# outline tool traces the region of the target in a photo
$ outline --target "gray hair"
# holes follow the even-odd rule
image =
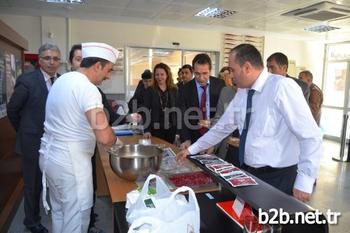
[[[60,52],[60,48],[59,50],[58,46],[52,44],[46,43],[44,44],[40,47],[38,51],[39,55],[40,56],[44,51],[49,50],[55,51],[59,53],[60,54],[61,54]]]

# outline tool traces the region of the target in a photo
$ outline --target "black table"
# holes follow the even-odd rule
[[[295,220],[294,215],[299,212],[305,213],[310,212],[316,211],[311,207],[289,195],[286,194],[277,189],[251,174],[245,171],[247,174],[251,176],[257,181],[258,185],[254,186],[250,186],[235,188],[233,187],[220,176],[209,169],[198,161],[194,159],[190,158],[191,161],[200,167],[216,181],[222,185],[226,189],[230,191],[234,196],[238,196],[251,206],[253,210],[257,212],[258,209],[261,209],[266,212],[270,214],[270,218],[272,216],[269,210],[272,209],[281,209],[285,212],[289,213],[291,219]],[[327,233],[329,232],[328,222],[323,214],[319,220],[325,220],[326,224],[291,224],[283,225],[283,233]]]
[[[293,218],[294,214],[298,212],[306,213],[315,211],[313,208],[280,191],[256,177],[252,176],[258,183],[258,185],[245,187],[234,188],[226,182],[218,175],[212,172],[196,160],[190,158],[190,160],[205,171],[217,182],[221,184],[221,190],[214,192],[209,192],[215,199],[209,199],[207,193],[198,193],[196,195],[200,209],[201,227],[200,233],[214,233],[218,232],[223,233],[241,233],[243,230],[216,206],[217,202],[229,200],[234,200],[236,196],[238,196],[251,206],[256,213],[260,208],[267,213],[271,209],[278,209],[282,208],[284,212],[289,213],[290,217]],[[113,204],[113,212],[114,232],[121,233],[127,233],[128,229],[128,225],[126,221],[126,216],[125,201],[118,201]],[[282,233],[328,233],[328,223],[320,224],[321,225],[313,224],[283,225]],[[323,215],[321,220],[325,219]]]
[[[233,200],[235,196],[231,191],[223,187],[220,191],[212,192],[208,193],[215,199],[210,199],[206,193],[200,193],[196,194],[197,199],[200,209],[200,232],[203,233],[241,233],[244,231],[215,205],[217,202],[229,200]],[[128,225],[126,221],[126,215],[125,202],[118,202],[113,205],[113,211],[114,233],[127,233],[128,229]],[[282,233],[328,233],[328,224],[322,225],[303,225],[300,224],[296,225],[282,225]]]

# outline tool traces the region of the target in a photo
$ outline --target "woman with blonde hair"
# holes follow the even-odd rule
[[[153,71],[154,79],[154,83],[152,88],[148,88],[144,96],[144,105],[149,111],[149,113],[144,114],[145,132],[144,137],[149,138],[153,135],[163,139],[173,144],[175,138],[176,130],[176,113],[172,108],[176,107],[176,101],[178,92],[177,87],[174,83],[171,71],[169,66],[164,63],[160,63],[155,66]]]
[[[232,87],[233,85],[232,79],[232,75],[231,68],[227,66],[226,66],[221,69],[219,75],[218,73],[218,78],[222,79],[223,81],[224,79],[225,85],[226,86]]]

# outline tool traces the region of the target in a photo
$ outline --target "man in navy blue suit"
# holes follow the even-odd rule
[[[45,108],[47,96],[50,89],[57,77],[57,72],[60,65],[60,50],[56,45],[48,44],[44,44],[39,49],[39,59],[40,69],[27,73],[23,74],[17,78],[13,93],[7,106],[7,111],[8,117],[16,132],[16,145],[15,152],[22,156],[22,163],[24,186],[24,207],[25,215],[24,224],[32,233],[44,233],[49,231],[41,224],[39,201],[42,188],[42,174],[39,167],[39,150],[42,136],[44,131]]]

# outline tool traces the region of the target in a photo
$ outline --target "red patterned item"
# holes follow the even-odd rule
[[[169,177],[169,179],[176,187],[187,186],[192,187],[196,187],[206,185],[212,185],[216,183],[211,179],[211,177],[204,172],[200,171],[201,172],[184,173],[180,174],[176,174]]]
[[[216,203],[217,207],[218,207],[229,217],[234,221],[242,228],[243,228],[243,221],[246,216],[253,216],[253,213],[251,208],[249,205],[245,204],[241,215],[239,218],[232,207],[233,205],[233,201],[231,200],[229,201],[225,201]]]

